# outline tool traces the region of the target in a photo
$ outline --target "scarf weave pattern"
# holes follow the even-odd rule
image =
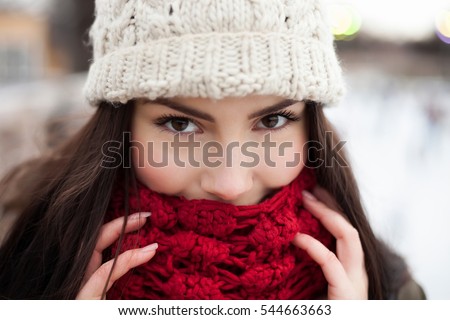
[[[134,269],[118,280],[108,292],[107,299],[213,299],[217,300],[230,299],[314,299],[324,295],[326,291],[327,283],[320,268],[305,252],[290,243],[298,231],[312,236],[334,251],[335,241],[328,231],[302,205],[302,190],[311,188],[316,184],[313,170],[304,168],[297,178],[269,198],[256,205],[240,206],[209,200],[188,200],[182,197],[169,196],[157,193],[138,183],[138,197],[134,194],[129,194],[130,213],[141,211],[150,211],[152,215],[144,226],[135,233],[125,235],[120,252],[156,242],[159,244],[156,254],[149,262]],[[112,198],[108,215],[111,220],[124,215],[123,205],[124,201],[123,191],[117,189]],[[117,249],[117,243],[112,250],[113,255]]]

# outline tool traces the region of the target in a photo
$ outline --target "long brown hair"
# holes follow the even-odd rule
[[[130,160],[129,141],[123,141],[124,133],[129,131],[134,102],[123,105],[101,104],[89,122],[65,144],[49,156],[31,161],[19,167],[4,178],[0,184],[0,204],[4,204],[2,195],[24,166],[28,166],[27,175],[33,177],[32,182],[17,189],[17,198],[22,200],[18,219],[0,249],[0,297],[8,299],[74,299],[80,289],[87,266],[94,250],[100,228],[104,221],[114,184],[120,179],[124,181],[125,195],[137,185]],[[352,224],[359,232],[365,255],[366,266],[369,278],[369,299],[391,299],[406,275],[404,263],[398,257],[376,238],[365,216],[358,189],[350,166],[317,166],[318,183],[332,194]],[[325,135],[334,130],[323,115],[322,106],[307,102],[306,113],[310,140],[319,142],[325,149],[313,149],[310,159],[327,161],[331,157],[339,158],[347,162],[344,154],[333,152],[333,146],[340,140],[335,133],[331,142]],[[122,141],[119,152],[108,153],[103,147],[107,141]],[[127,198],[123,206],[127,212]],[[106,161],[113,165],[105,166]]]
[[[80,288],[86,268],[94,250],[99,230],[103,223],[114,184],[120,171],[127,179],[133,174],[132,170],[118,168],[121,161],[129,159],[126,153],[129,148],[125,145],[120,146],[120,153],[103,150],[102,146],[109,141],[122,141],[123,132],[129,130],[130,118],[132,114],[133,104],[115,108],[105,103],[100,105],[90,121],[69,141],[50,155],[43,158],[30,161],[26,164],[29,168],[28,174],[34,178],[33,185],[20,187],[17,197],[24,202],[18,213],[18,218],[0,250],[0,297],[10,299],[74,299]],[[0,199],[14,178],[16,171],[7,175],[0,185]],[[116,165],[109,163],[117,161]]]
[[[387,246],[383,241],[377,239],[369,223],[363,207],[359,190],[346,153],[338,148],[333,149],[342,142],[334,128],[325,117],[323,107],[313,102],[306,102],[306,121],[308,125],[309,143],[316,143],[321,147],[309,149],[308,159],[316,169],[318,184],[332,194],[341,210],[358,232],[365,255],[365,264],[369,280],[369,299],[394,299],[401,285],[410,277],[404,260]]]

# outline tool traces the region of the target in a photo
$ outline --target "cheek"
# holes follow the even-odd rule
[[[131,155],[134,169],[138,180],[151,189],[157,192],[172,195],[176,195],[189,186],[194,178],[191,171],[176,165],[173,161],[173,155],[169,152],[169,141],[161,141],[157,138],[152,141],[147,141],[149,137],[157,137],[159,133],[144,129],[147,127],[135,123],[132,129],[132,142]]]
[[[305,166],[307,159],[307,138],[304,130],[296,130],[278,140],[275,147],[271,150],[269,160],[264,159],[263,164],[259,169],[259,175],[264,181],[266,185],[272,188],[277,188],[288,184],[294,180]],[[273,162],[269,165],[270,160],[271,160]]]
[[[284,157],[281,153],[281,149],[279,155],[275,154],[273,155],[272,159],[274,159],[275,166],[271,166],[265,165],[261,167],[260,176],[264,177],[266,184],[273,188],[277,188],[288,184],[294,180],[305,166],[305,159],[304,155],[303,146],[295,144],[293,146],[284,150]]]
[[[158,161],[160,165],[151,166],[147,160],[144,165],[139,160],[140,155],[138,150],[133,148],[132,155],[133,164],[137,178],[145,185],[149,188],[157,192],[171,195],[175,195],[179,193],[187,187],[191,183],[192,179],[191,175],[188,170],[179,167],[172,163],[165,164],[159,160],[157,160],[158,155],[158,151],[155,150],[154,154],[153,161]]]

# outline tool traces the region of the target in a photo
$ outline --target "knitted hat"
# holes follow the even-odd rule
[[[104,100],[124,103],[133,98],[147,98],[151,100],[161,97],[169,98],[177,96],[219,99],[230,96],[263,95],[275,95],[289,99],[311,100],[325,104],[337,103],[344,91],[341,69],[334,50],[332,32],[327,23],[323,6],[319,0],[96,0],[96,18],[90,32],[94,53],[94,57],[84,89],[85,96],[93,106]]]

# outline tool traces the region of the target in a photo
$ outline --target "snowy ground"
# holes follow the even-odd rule
[[[396,78],[383,74],[365,71],[348,77],[349,91],[346,98],[339,107],[326,110],[329,116],[347,142],[347,149],[350,154],[365,205],[374,228],[379,236],[386,240],[406,258],[416,279],[421,283],[430,299],[450,299],[450,81],[437,78],[408,79]]]
[[[349,89],[347,96],[340,106],[327,109],[327,113],[340,132],[347,145],[370,219],[378,235],[386,240],[406,258],[416,279],[421,283],[430,299],[450,299],[450,81],[438,78],[397,78],[367,69],[363,72],[351,72],[347,79]],[[20,87],[0,88],[0,159],[3,167],[27,157],[34,144],[40,150],[40,139],[35,138],[36,132],[42,132],[43,122],[50,116],[77,112],[86,115],[92,111],[90,107],[83,105],[80,92],[85,75],[77,75],[64,81]]]

